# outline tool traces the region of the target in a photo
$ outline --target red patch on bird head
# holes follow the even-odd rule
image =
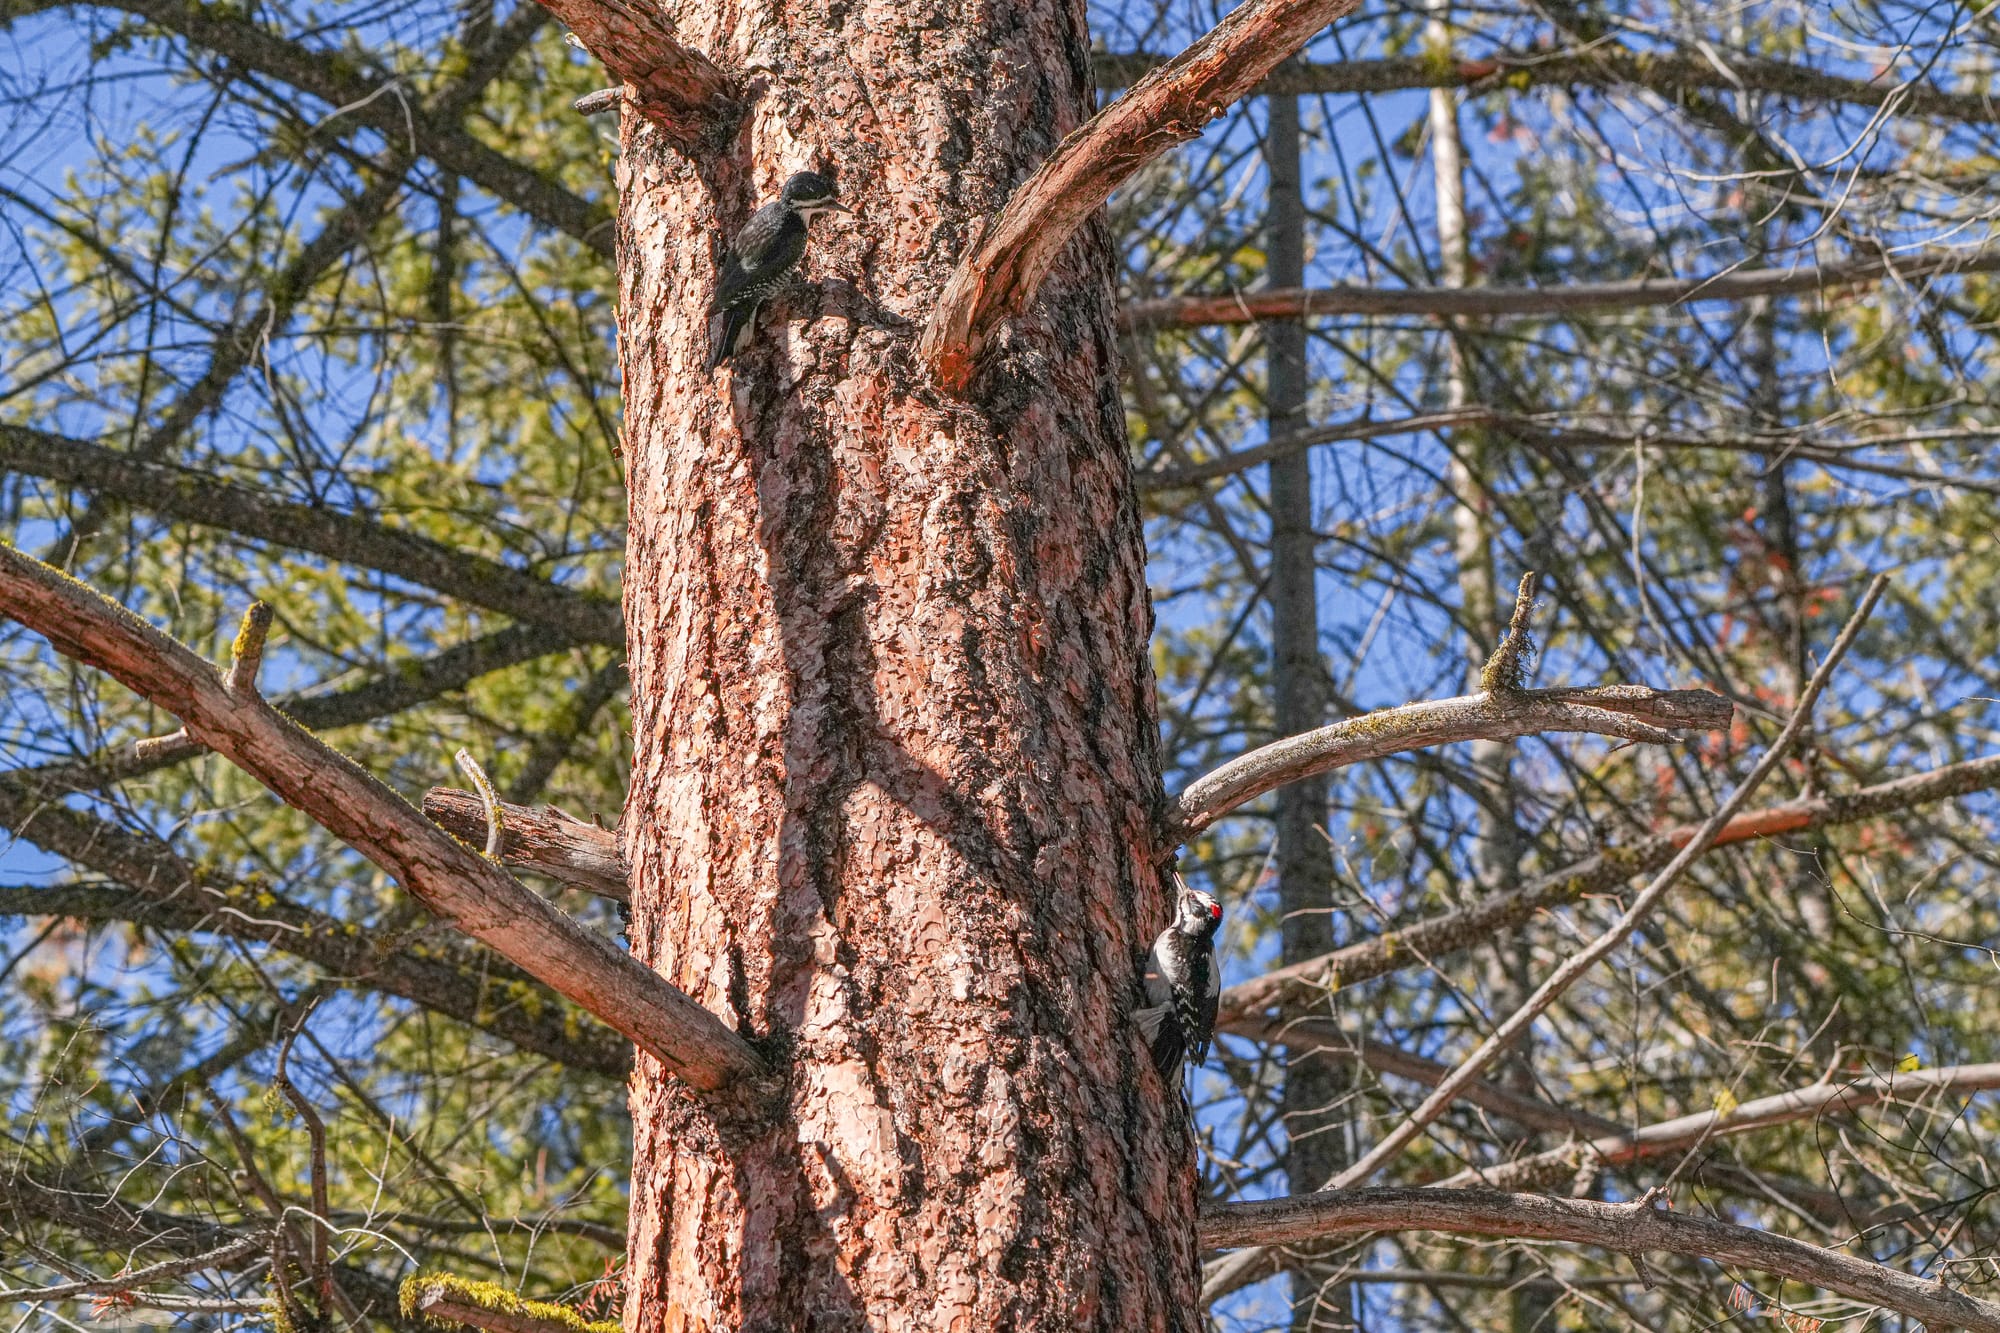
[[[1211,920],[1219,923],[1222,916],[1222,909],[1219,903],[1211,903],[1209,910]]]

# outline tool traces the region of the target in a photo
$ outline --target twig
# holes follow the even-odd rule
[[[288,1077],[288,1060],[292,1047],[311,1015],[312,1006],[299,1016],[277,1053],[272,1088],[285,1098],[304,1121],[310,1144],[309,1175],[313,1213],[310,1222],[310,1270],[318,1295],[318,1309],[323,1316],[332,1309],[335,1298],[334,1284],[328,1249],[328,1235],[330,1204],[328,1191],[325,1124],[316,1109]]]
[[[1364,1182],[1418,1136],[1572,984],[1621,945],[1659,903],[1781,761],[1809,725],[1813,707],[1887,586],[1887,577],[1879,574],[1870,584],[1848,622],[1804,690],[1786,726],[1751,771],[1693,837],[1606,931],[1555,969],[1527,999],[1495,1028],[1424,1101],[1370,1150],[1324,1185],[1322,1190],[1343,1190]],[[1263,1260],[1253,1251],[1243,1251],[1218,1267],[1204,1282],[1204,1299],[1211,1299],[1240,1273],[1258,1267]]]
[[[540,874],[596,895],[620,901],[630,901],[627,870],[615,832],[589,824],[552,806],[530,807],[504,802],[499,802],[505,829],[500,856],[507,864]],[[469,841],[479,838],[488,827],[483,800],[476,794],[448,788],[431,788],[423,797],[423,812],[446,831]]]
[[[1506,636],[1494,649],[1481,671],[1480,685],[1488,694],[1520,691],[1526,678],[1525,658],[1533,653],[1534,647],[1528,628],[1533,613],[1537,574],[1531,570],[1522,575]]]
[[[488,861],[501,862],[506,829],[504,807],[487,775],[467,749],[461,748],[456,751],[455,760],[474,787],[482,803],[485,838],[485,854]]]
[[[1774,1274],[1903,1314],[1934,1328],[2000,1333],[2000,1306],[1895,1269],[1754,1229],[1656,1208],[1647,1203],[1611,1204],[1480,1190],[1372,1188],[1222,1205],[1203,1214],[1199,1241],[1205,1246],[1278,1245],[1342,1235],[1419,1230],[1451,1234],[1536,1239],[1591,1246],[1634,1256],[1652,1252],[1677,1254]]]
[[[1130,90],[1070,134],[1017,190],[953,272],[919,340],[918,353],[947,392],[961,392],[970,383],[978,356],[997,322],[1026,308],[1069,240],[1123,182],[1156,156],[1193,137],[1324,26],[1354,9],[1359,0],[1247,0],[1173,60],[1143,77]]]
[[[627,88],[623,85],[598,90],[575,99],[572,104],[573,111],[585,116],[602,114],[618,109],[627,95]]]
[[[261,1238],[253,1236],[198,1255],[169,1259],[115,1276],[79,1281],[52,1287],[0,1289],[0,1301],[48,1301],[102,1293],[126,1293],[139,1286],[213,1268],[220,1268],[264,1251],[267,1243]]]
[[[246,704],[228,695],[215,668],[129,612],[22,552],[0,547],[0,610],[45,635],[60,652],[107,671],[129,688],[179,715],[193,737],[230,760],[398,879],[437,916],[491,947],[618,1030],[688,1083],[706,1091],[762,1077],[765,1064],[752,1048],[712,1014],[605,939],[560,913],[544,899],[437,828],[388,788],[260,700]]]

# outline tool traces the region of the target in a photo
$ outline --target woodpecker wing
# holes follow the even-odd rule
[[[1134,1019],[1157,1070],[1163,1078],[1174,1079],[1185,1053],[1185,1044],[1179,1021],[1171,1004],[1165,1004],[1134,1011]]]
[[[806,221],[794,210],[775,202],[760,208],[738,233],[722,266],[711,308],[711,314],[756,307],[787,278],[803,256],[807,237]]]
[[[1186,1040],[1191,1049],[1190,1058],[1197,1066],[1205,1062],[1213,1035],[1219,1006],[1220,971],[1211,952],[1203,950],[1196,960],[1196,970],[1203,975],[1194,979],[1199,983],[1191,988],[1195,998],[1193,1017],[1186,1022]]]

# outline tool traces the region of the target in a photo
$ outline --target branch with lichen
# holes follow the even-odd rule
[[[405,1318],[420,1318],[441,1326],[468,1326],[500,1333],[623,1333],[618,1322],[589,1320],[573,1308],[555,1303],[522,1298],[492,1283],[475,1281],[440,1273],[414,1273],[402,1283],[399,1304]]]

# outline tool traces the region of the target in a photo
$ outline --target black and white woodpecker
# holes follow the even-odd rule
[[[1197,1065],[1205,1061],[1214,1030],[1220,990],[1220,970],[1214,955],[1214,938],[1221,922],[1222,908],[1212,896],[1187,886],[1177,877],[1176,919],[1156,938],[1144,983],[1148,1004],[1133,1015],[1161,1077],[1174,1078],[1183,1059]]]
[[[722,329],[713,347],[708,368],[711,372],[746,344],[762,303],[788,280],[804,255],[811,216],[824,211],[852,212],[838,202],[834,184],[816,172],[804,171],[793,174],[784,184],[778,199],[759,208],[737,233],[722,264],[710,315],[722,316]]]

